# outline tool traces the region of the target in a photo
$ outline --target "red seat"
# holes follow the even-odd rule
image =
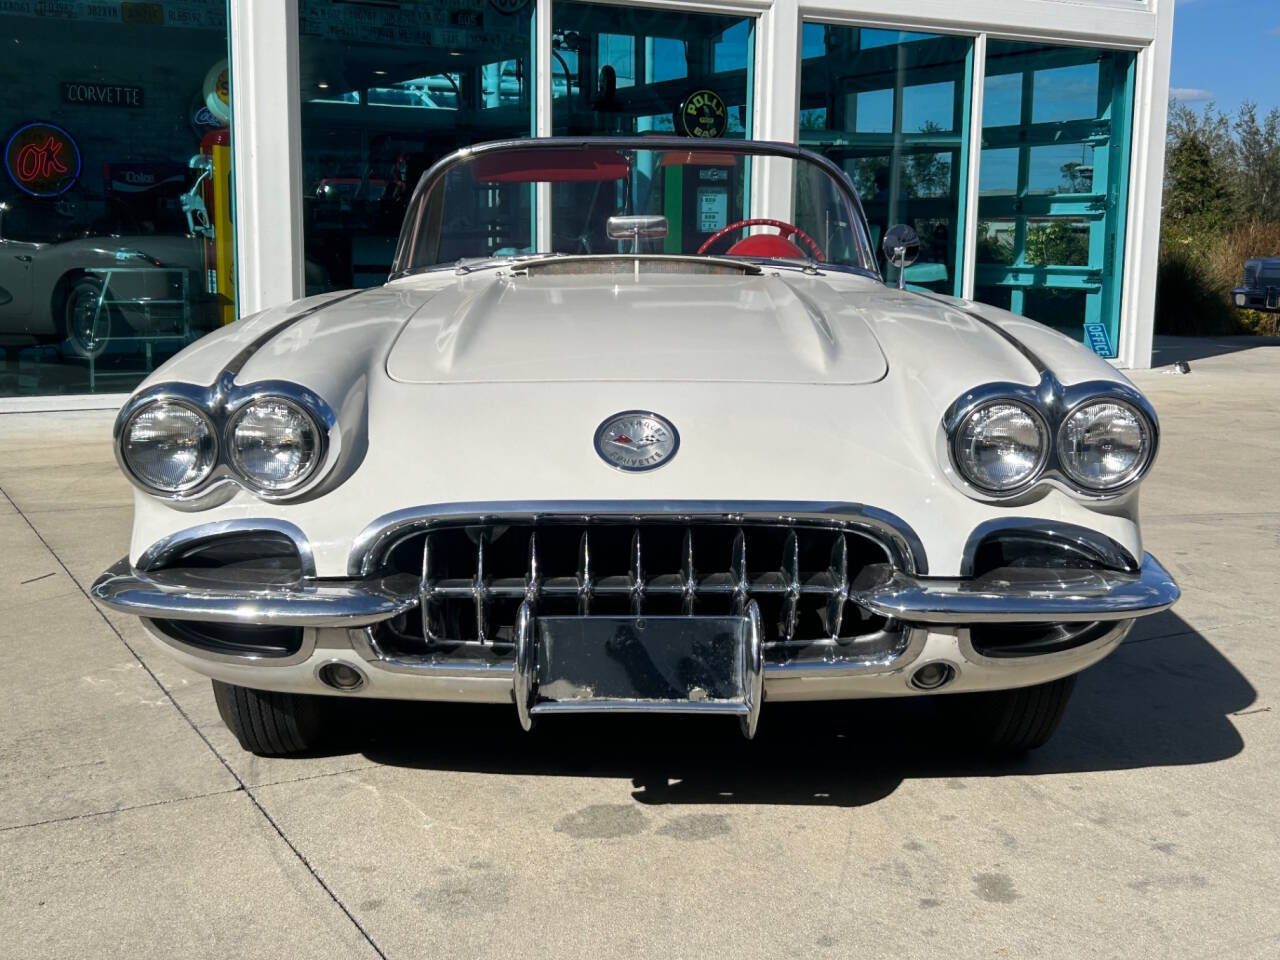
[[[776,234],[756,234],[745,237],[728,249],[727,254],[732,255],[768,258],[781,258],[804,259],[807,255],[792,242]]]

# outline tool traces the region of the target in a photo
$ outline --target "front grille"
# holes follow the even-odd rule
[[[774,661],[813,654],[815,645],[840,656],[885,641],[886,620],[869,614],[848,599],[849,586],[864,566],[889,561],[889,552],[868,534],[831,523],[601,519],[541,520],[531,522],[458,524],[421,531],[400,541],[387,555],[386,565],[399,572],[411,571],[423,577],[420,609],[383,627],[375,638],[380,650],[398,655],[504,658],[512,656],[516,613],[526,599],[536,615],[725,616],[742,614],[752,599],[760,606],[767,656]]]

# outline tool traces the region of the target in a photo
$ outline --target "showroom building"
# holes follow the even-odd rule
[[[906,271],[907,284],[999,305],[1051,325],[1126,368],[1150,365],[1173,0],[816,0],[629,0],[618,3],[528,0],[0,0],[0,130],[4,151],[0,182],[0,410],[110,406],[180,347],[235,317],[321,291],[380,283],[386,276],[407,197],[426,166],[456,148],[488,139],[655,132],[793,141],[827,155],[849,173],[877,237],[892,223],[910,222],[922,238],[921,258]]]

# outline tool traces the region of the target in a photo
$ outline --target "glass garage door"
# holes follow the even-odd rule
[[[1135,56],[1131,52],[1049,46],[992,40],[988,46],[983,103],[983,131],[974,297],[1044,322],[1091,346],[1100,356],[1115,357],[1117,344]]]
[[[973,39],[964,37],[808,23],[803,25],[799,142],[841,164],[858,190],[878,248],[883,231],[897,222],[911,223],[921,238],[920,259],[906,271],[908,283],[949,295],[962,292],[965,192]],[[887,281],[896,281],[896,270],[881,260]]]

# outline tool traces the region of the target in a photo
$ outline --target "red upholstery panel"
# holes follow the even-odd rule
[[[475,157],[470,166],[475,181],[486,183],[570,182],[596,182],[621,180],[629,176],[630,165],[627,159],[615,151],[602,149],[578,150],[537,149],[527,151],[501,152]]]
[[[747,237],[737,242],[727,250],[727,255],[753,256],[757,257],[806,259],[806,254],[789,240],[775,234],[756,234]]]

